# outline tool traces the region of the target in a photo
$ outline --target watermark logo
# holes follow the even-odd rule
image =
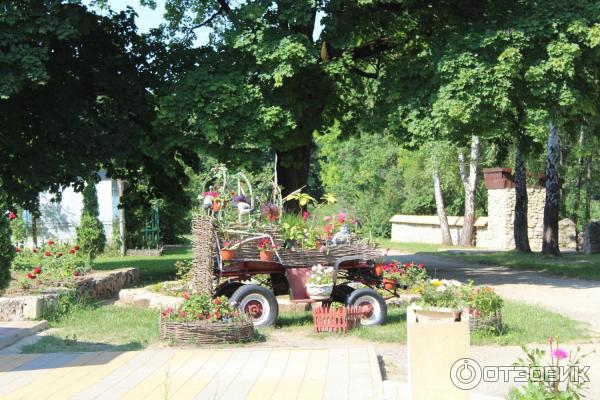
[[[554,381],[576,383],[589,383],[589,366],[489,366],[481,367],[476,361],[470,358],[461,358],[454,362],[450,371],[450,377],[453,384],[458,388],[464,390],[469,390],[473,389],[479,385],[481,381],[488,382],[502,382],[525,383],[529,381],[535,382]]]
[[[450,375],[453,384],[458,388],[464,390],[470,390],[476,387],[481,382],[482,376],[482,368],[475,360],[468,358],[461,358],[454,362],[451,368]]]

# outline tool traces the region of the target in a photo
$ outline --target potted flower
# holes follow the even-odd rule
[[[313,266],[306,285],[307,292],[310,298],[314,300],[328,300],[331,296],[334,287],[333,278],[333,274],[334,270],[333,267],[326,267],[320,264]]]
[[[470,316],[469,322],[472,330],[481,330],[490,331],[494,333],[500,333],[502,329],[502,316],[501,311],[504,303],[502,297],[497,294],[490,286],[472,288],[467,295],[467,303]]]
[[[418,320],[434,322],[449,322],[460,321],[463,309],[466,305],[467,297],[467,291],[460,282],[453,280],[445,280],[433,279],[426,283],[421,294],[421,299],[417,304],[412,306]]]
[[[404,269],[395,262],[391,262],[386,264],[382,267],[383,271],[383,285],[386,290],[394,290],[397,288],[398,284],[402,279],[405,273]]]
[[[259,253],[260,260],[265,261],[271,261],[274,255],[276,248],[275,244],[271,240],[270,238],[264,238],[259,241],[257,246]]]
[[[220,252],[221,259],[224,261],[229,261],[234,259],[236,250],[239,246],[239,242],[235,241],[231,241],[225,240],[227,241],[224,241],[221,249]]]

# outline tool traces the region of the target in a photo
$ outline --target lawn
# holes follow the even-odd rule
[[[516,251],[489,251],[463,248],[459,247],[445,247],[440,245],[417,243],[396,243],[384,238],[376,239],[381,248],[389,248],[407,253],[423,253],[443,257],[450,257],[472,262],[493,265],[499,265],[514,268],[544,271],[560,276],[594,280],[600,280],[600,254],[587,255],[573,252],[563,252],[560,257],[542,255],[538,253],[523,254]]]
[[[502,345],[518,345],[532,343],[544,343],[549,336],[559,336],[563,342],[576,341],[585,341],[591,339],[586,329],[582,324],[558,314],[546,310],[540,307],[505,300],[505,306],[503,310],[503,320],[506,327],[504,332],[498,336],[476,332],[471,336],[472,344],[477,345],[497,344]],[[349,331],[349,335],[369,341],[391,343],[406,343],[406,312],[404,308],[389,308],[387,323],[378,327],[363,327]],[[279,316],[279,329],[286,330],[303,330],[305,334],[317,337],[323,334],[312,334],[312,317],[310,313],[286,313]],[[271,328],[262,330],[268,340],[269,332]]]
[[[158,311],[90,304],[83,306],[76,306],[71,312],[55,321],[49,321],[50,328],[55,328],[56,332],[44,337],[37,343],[25,346],[21,351],[28,353],[107,351],[125,351],[142,349],[158,341]],[[495,344],[506,345],[515,345],[544,342],[548,336],[559,336],[562,342],[585,341],[591,339],[584,326],[572,320],[539,307],[506,301],[503,316],[506,327],[505,332],[498,336],[475,333],[472,337],[472,344],[477,345]],[[404,308],[390,308],[386,324],[376,327],[363,327],[350,331],[349,335],[372,342],[395,343],[406,344],[406,314]],[[296,335],[300,334],[317,340],[327,335],[312,333],[312,317],[310,312],[302,313],[282,313],[279,318],[277,327],[259,329],[259,337],[268,342],[270,333],[275,329],[284,334]]]
[[[123,351],[138,350],[144,348],[158,340],[158,311],[123,307],[90,305],[85,307],[76,307],[72,312],[56,321],[49,321],[49,327],[58,329],[55,333],[49,334],[36,343],[24,346],[22,352],[29,353],[106,351]]]
[[[174,263],[179,260],[191,259],[193,257],[191,247],[185,247],[169,249],[160,257],[152,256],[101,257],[97,258],[93,268],[96,270],[108,270],[129,267],[134,267],[138,269],[140,273],[140,284],[143,286],[162,281],[175,279],[175,272]]]

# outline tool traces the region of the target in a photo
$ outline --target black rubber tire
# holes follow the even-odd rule
[[[253,319],[254,326],[270,326],[276,323],[278,315],[278,304],[275,295],[266,287],[254,284],[245,284],[237,289],[230,298],[230,301],[240,308],[240,312],[245,312],[244,309],[247,304],[246,302],[253,300],[261,303],[264,315],[257,319]]]
[[[387,306],[382,296],[375,290],[368,288],[361,288],[353,291],[348,297],[346,301],[346,306],[358,306],[365,301],[370,302],[373,306],[373,314],[368,318],[361,319],[361,325],[366,326],[371,326],[383,324],[387,317]]]
[[[340,284],[335,286],[332,293],[332,297],[333,301],[339,302],[345,304],[346,304],[347,300],[349,296],[355,289],[348,285],[344,284]]]
[[[243,286],[243,284],[239,282],[228,282],[218,287],[214,294],[214,297],[226,296],[227,298],[231,298],[231,297],[239,287]]]

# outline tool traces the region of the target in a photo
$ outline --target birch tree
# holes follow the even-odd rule
[[[461,235],[459,239],[459,245],[464,246],[471,246],[473,243],[474,226],[476,217],[476,211],[475,207],[476,199],[476,190],[478,178],[478,168],[480,148],[480,143],[478,135],[472,135],[471,141],[469,165],[469,172],[466,171],[466,163],[464,151],[460,151],[458,156],[459,164],[459,169],[464,189],[465,197],[465,207],[463,227],[461,231]]]

